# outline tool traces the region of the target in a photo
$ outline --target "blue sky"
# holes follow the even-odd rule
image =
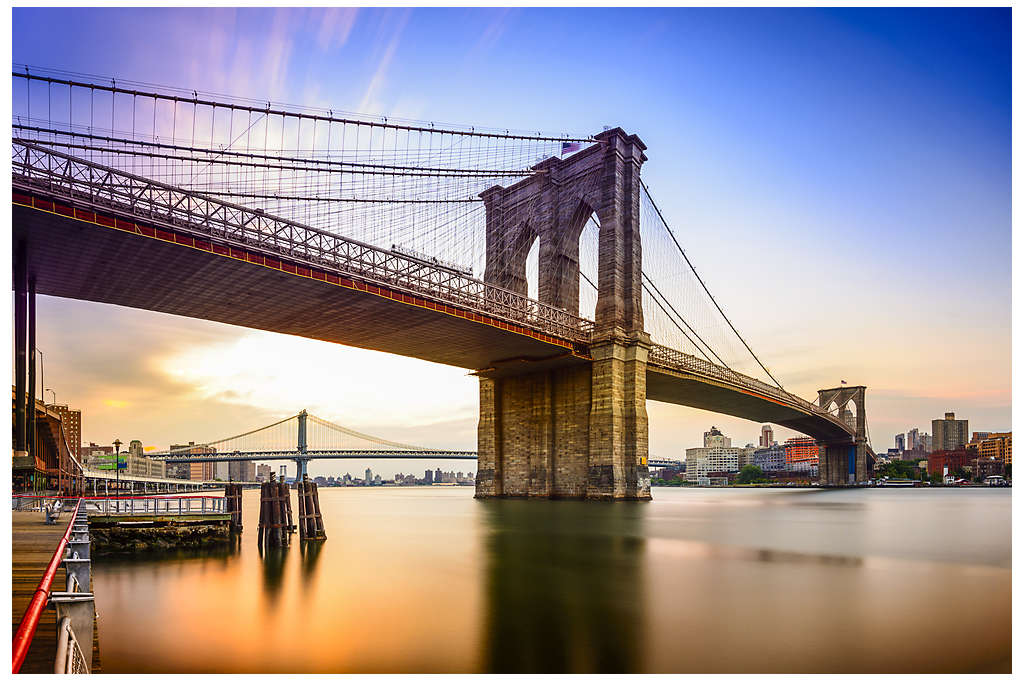
[[[13,62],[278,101],[435,121],[588,134],[614,124],[641,135],[649,148],[643,177],[688,253],[739,328],[789,389],[806,397],[842,379],[869,385],[868,414],[875,449],[891,446],[893,433],[917,426],[929,432],[931,419],[953,409],[980,431],[1010,427],[1010,214],[1011,122],[1010,9],[684,9],[646,10],[594,9],[147,10],[14,9]],[[267,404],[255,385],[243,399],[221,400],[211,376],[173,377],[165,370],[183,355],[222,358],[240,343],[255,347],[308,342],[153,314],[49,299],[40,305],[42,329],[53,338],[74,318],[79,331],[114,330],[124,336],[158,327],[177,328],[191,346],[162,348],[163,357],[136,358],[141,374],[115,385],[83,375],[81,358],[55,350],[49,368],[65,398],[83,407],[86,439],[138,438],[161,445],[183,437],[180,424],[198,416],[188,406],[200,394],[212,424],[196,422],[190,439],[204,440],[224,421],[241,431],[263,415],[291,410]],[[466,373],[318,343],[348,377],[367,364],[408,381],[447,387],[406,406],[413,421],[381,419],[352,406],[323,405],[352,427],[471,448],[475,433],[475,383]],[[712,422],[738,441],[756,441],[758,424],[651,402],[652,454],[671,456],[694,444]],[[98,368],[136,353],[130,344],[111,350],[96,332],[97,347],[78,350]],[[181,417],[157,425],[150,415],[162,411]],[[231,381],[252,381],[240,372]]]

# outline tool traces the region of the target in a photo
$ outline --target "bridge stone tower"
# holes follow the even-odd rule
[[[644,330],[641,293],[640,172],[646,147],[638,137],[615,128],[594,136],[599,142],[565,159],[550,158],[533,167],[538,173],[509,187],[494,186],[482,193],[487,216],[485,281],[527,295],[526,257],[533,240],[539,240],[539,300],[576,315],[579,311],[579,238],[592,213],[600,223],[598,254],[598,301],[589,363],[559,363],[557,357],[517,363],[516,370],[494,368],[481,372],[476,497],[522,496],[609,499],[649,499],[648,424],[646,409],[646,365],[651,340]]]
[[[838,413],[841,417],[851,402],[856,410],[853,439],[838,441],[818,441],[822,451],[819,460],[819,478],[822,485],[831,486],[844,486],[866,481],[868,477],[867,466],[867,446],[865,405],[864,403],[866,386],[842,386],[842,387],[818,390],[818,406],[826,409],[834,402],[838,408]]]

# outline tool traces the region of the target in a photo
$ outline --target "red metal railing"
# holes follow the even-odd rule
[[[90,500],[123,499],[121,500],[136,499],[174,499],[178,497],[192,499],[199,499],[204,497],[211,499],[224,499],[224,496],[210,495],[137,495],[133,496],[127,495],[118,496],[114,495],[92,496],[44,496],[28,494],[12,494],[13,498],[58,500],[59,499]]]
[[[47,603],[55,575],[63,560],[64,554],[81,501],[76,504],[65,532],[56,549],[19,624],[18,628],[13,638],[12,649],[12,673],[18,673],[24,661],[39,623],[40,617]]]

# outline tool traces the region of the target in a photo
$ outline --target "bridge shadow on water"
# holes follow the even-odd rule
[[[599,504],[577,501],[535,501],[506,499],[481,501],[486,507],[486,606],[482,666],[487,673],[622,673],[640,670],[645,604],[643,565],[645,542],[642,532],[642,504]]]

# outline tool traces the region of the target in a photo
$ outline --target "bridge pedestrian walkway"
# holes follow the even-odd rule
[[[12,511],[12,632],[15,632],[67,527],[71,511],[69,506],[53,525],[45,525],[43,514],[38,511]],[[42,613],[39,623],[20,673],[53,674],[57,645],[56,612],[48,607]],[[98,644],[98,628],[93,628],[93,653],[91,673],[101,672]],[[63,569],[59,569],[58,580],[63,583]]]

